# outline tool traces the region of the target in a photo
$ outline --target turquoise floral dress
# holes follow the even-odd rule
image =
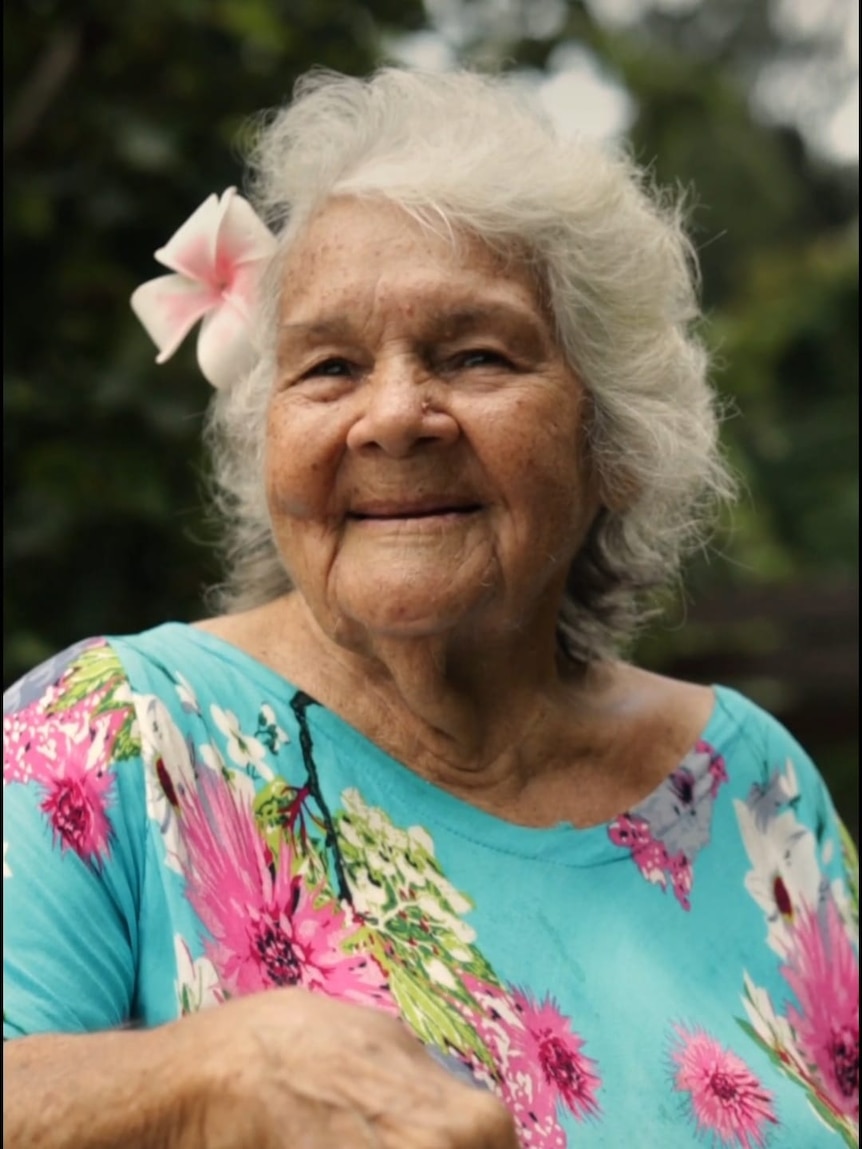
[[[783,728],[744,697],[719,687],[712,720],[673,774],[641,803],[603,826],[532,829],[503,822],[424,781],[300,690],[230,645],[185,625],[169,624],[138,636],[86,641],[40,666],[6,693],[4,709],[4,1029],[6,1038],[51,1031],[96,1031],[130,1022],[153,1026],[237,996],[288,984],[399,1016],[438,1059],[465,1079],[500,1096],[513,1113],[524,1149],[726,1146],[814,1148],[858,1144],[859,1086],[858,896],[854,854],[816,769]]]

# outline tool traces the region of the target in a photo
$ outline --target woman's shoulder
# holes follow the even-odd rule
[[[633,666],[621,665],[623,690],[629,701],[636,699],[638,709],[652,721],[667,726],[677,726],[683,729],[685,742],[719,740],[728,750],[744,746],[760,756],[771,757],[777,753],[788,752],[807,756],[793,735],[780,719],[751,697],[727,685],[697,683],[664,675]]]
[[[3,709],[5,715],[25,710],[56,688],[72,667],[83,662],[102,659],[109,653],[107,637],[93,636],[78,641],[44,659],[8,687],[3,693]]]
[[[167,623],[138,633],[119,635],[94,635],[77,641],[45,658],[4,690],[4,713],[21,710],[57,688],[59,683],[71,676],[83,677],[94,687],[106,677],[130,679],[128,663],[136,652],[140,661],[163,666],[167,651],[186,649],[186,653],[194,650],[193,628],[181,623]]]
[[[760,763],[765,765],[785,762],[791,758],[806,773],[816,771],[809,754],[782,720],[754,699],[732,687],[718,684],[713,687],[716,701],[711,722],[715,737],[727,745],[729,750],[744,749]]]
[[[715,684],[698,689],[708,691],[712,701],[708,720],[693,746],[694,756],[707,756],[721,777],[729,781],[736,798],[749,804],[760,805],[768,801],[792,802],[797,811],[813,824],[822,825],[835,820],[834,806],[823,776],[809,753],[783,721],[752,697],[728,685]]]
[[[643,710],[658,727],[676,730],[675,751],[683,744],[693,753],[706,752],[716,760],[721,760],[741,785],[763,786],[773,776],[790,770],[801,790],[819,796],[824,789],[821,775],[808,753],[782,721],[753,698],[727,685],[694,683],[630,667],[626,671],[632,692],[639,694]]]
[[[83,719],[86,713],[100,714],[107,708],[139,709],[143,700],[153,697],[176,703],[179,713],[187,711],[194,683],[205,685],[223,695],[237,697],[237,685],[254,678],[255,664],[247,655],[195,626],[177,622],[169,622],[137,633],[92,636],[74,643],[47,658],[19,678],[4,693],[4,718],[18,726],[68,714]]]

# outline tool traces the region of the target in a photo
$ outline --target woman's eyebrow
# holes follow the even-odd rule
[[[525,352],[539,352],[547,348],[548,332],[542,318],[523,308],[505,303],[491,303],[468,306],[452,310],[440,309],[433,314],[430,326],[434,335],[445,340],[454,340],[480,332],[500,331],[508,341],[515,343]]]
[[[299,322],[287,322],[279,324],[279,342],[287,341],[304,342],[316,342],[349,338],[353,335],[353,327],[345,317],[339,316],[333,316],[311,321]]]
[[[485,304],[469,304],[453,307],[431,306],[418,323],[424,341],[452,341],[478,333],[498,332],[526,353],[539,353],[547,349],[549,333],[543,319],[529,310],[509,303],[498,302]],[[352,339],[356,334],[354,326],[345,315],[332,315],[306,321],[284,322],[279,326],[279,343],[302,344]]]

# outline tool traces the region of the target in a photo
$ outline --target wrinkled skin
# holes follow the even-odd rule
[[[281,989],[242,998],[155,1029],[79,1035],[45,1035],[7,1042],[4,1046],[4,1144],[14,1149],[91,1149],[120,1145],[125,1149],[454,1149],[518,1149],[511,1117],[499,1101],[438,1065],[400,1021],[372,1009],[347,1005],[297,989]]]

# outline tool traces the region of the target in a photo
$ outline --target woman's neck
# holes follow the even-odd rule
[[[442,636],[399,638],[357,632],[330,634],[321,627],[300,595],[295,593],[255,611],[210,621],[203,626],[241,647],[307,691],[392,754],[433,781],[456,790],[497,789],[514,793],[535,775],[536,759],[552,760],[551,748],[562,740],[562,726],[570,736],[583,714],[585,739],[594,696],[607,690],[608,670],[586,673],[561,662],[552,625],[495,637]]]
[[[672,772],[701,735],[715,703],[712,689],[657,676],[618,661],[582,671],[560,662],[553,645],[520,633],[479,644],[391,639],[347,645],[323,631],[297,593],[252,611],[209,620],[199,626],[236,646],[310,694],[411,770],[467,801],[507,820],[538,827],[566,820],[583,827],[603,822],[634,806]]]

